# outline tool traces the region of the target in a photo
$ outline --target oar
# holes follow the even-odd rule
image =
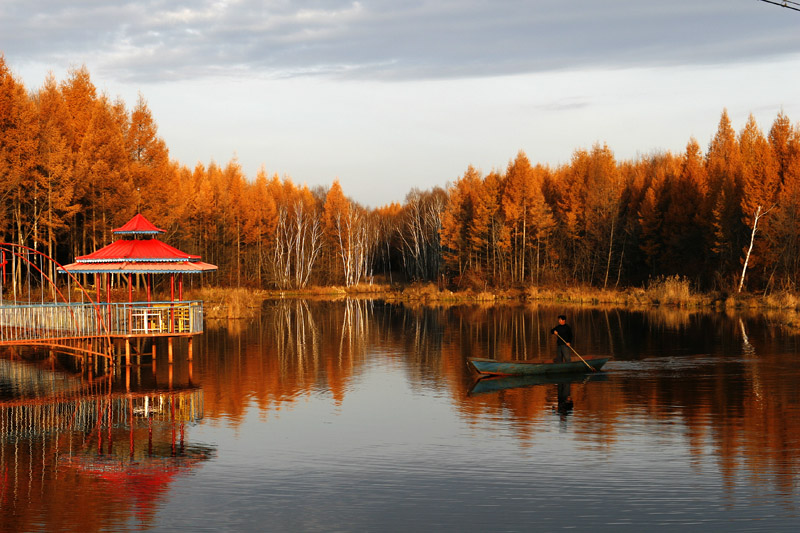
[[[575,354],[583,363],[593,371],[591,372],[596,372],[597,370],[586,362],[575,349],[562,338],[558,333],[559,332],[555,332],[558,338],[562,340]]]

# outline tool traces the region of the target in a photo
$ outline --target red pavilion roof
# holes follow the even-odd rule
[[[124,225],[122,227],[112,230],[112,233],[117,234],[152,234],[165,233],[165,230],[159,228],[154,225],[141,214],[136,214],[133,218]]]
[[[143,274],[147,273],[156,274],[187,273],[187,274],[204,272],[217,270],[217,266],[200,261],[144,262],[134,262],[124,261],[118,262],[74,263],[64,266],[63,270],[68,271],[74,274],[81,273],[138,273]]]
[[[199,261],[201,256],[186,253],[155,238],[148,239],[124,239],[118,240],[90,254],[77,257],[75,263],[63,266],[63,270],[75,273],[194,273],[217,270],[217,266]],[[153,234],[164,231],[151,224],[145,217],[138,214],[121,228],[115,229],[113,233],[144,234]]]
[[[79,263],[120,262],[159,262],[192,261],[200,260],[200,256],[185,253],[157,239],[147,240],[118,240],[90,254],[77,257],[75,261]]]

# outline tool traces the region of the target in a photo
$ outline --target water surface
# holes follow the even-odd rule
[[[423,530],[506,531],[687,529],[692,530],[791,530],[797,524],[800,444],[797,355],[799,338],[762,318],[672,311],[567,310],[581,355],[613,355],[602,376],[578,376],[569,383],[477,382],[464,363],[469,356],[550,360],[555,348],[547,332],[563,309],[545,306],[461,306],[445,309],[411,308],[379,302],[270,301],[257,321],[207,324],[205,334],[194,341],[192,363],[188,362],[185,340],[176,345],[175,364],[167,365],[160,345],[155,366],[146,355],[133,368],[117,368],[112,375],[74,373],[72,359],[56,354],[7,354],[0,359],[0,531],[304,531]]]

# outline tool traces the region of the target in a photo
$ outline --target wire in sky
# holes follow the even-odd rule
[[[760,1],[783,7],[797,11],[800,11],[800,2],[793,1],[789,0],[760,0]]]

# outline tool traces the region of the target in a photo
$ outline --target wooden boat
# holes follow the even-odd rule
[[[599,370],[610,358],[585,358],[562,363],[548,363],[529,361],[500,361],[492,359],[478,358],[468,358],[467,364],[479,374],[498,375],[528,375],[574,373],[585,373]],[[587,365],[592,366],[591,370]]]

